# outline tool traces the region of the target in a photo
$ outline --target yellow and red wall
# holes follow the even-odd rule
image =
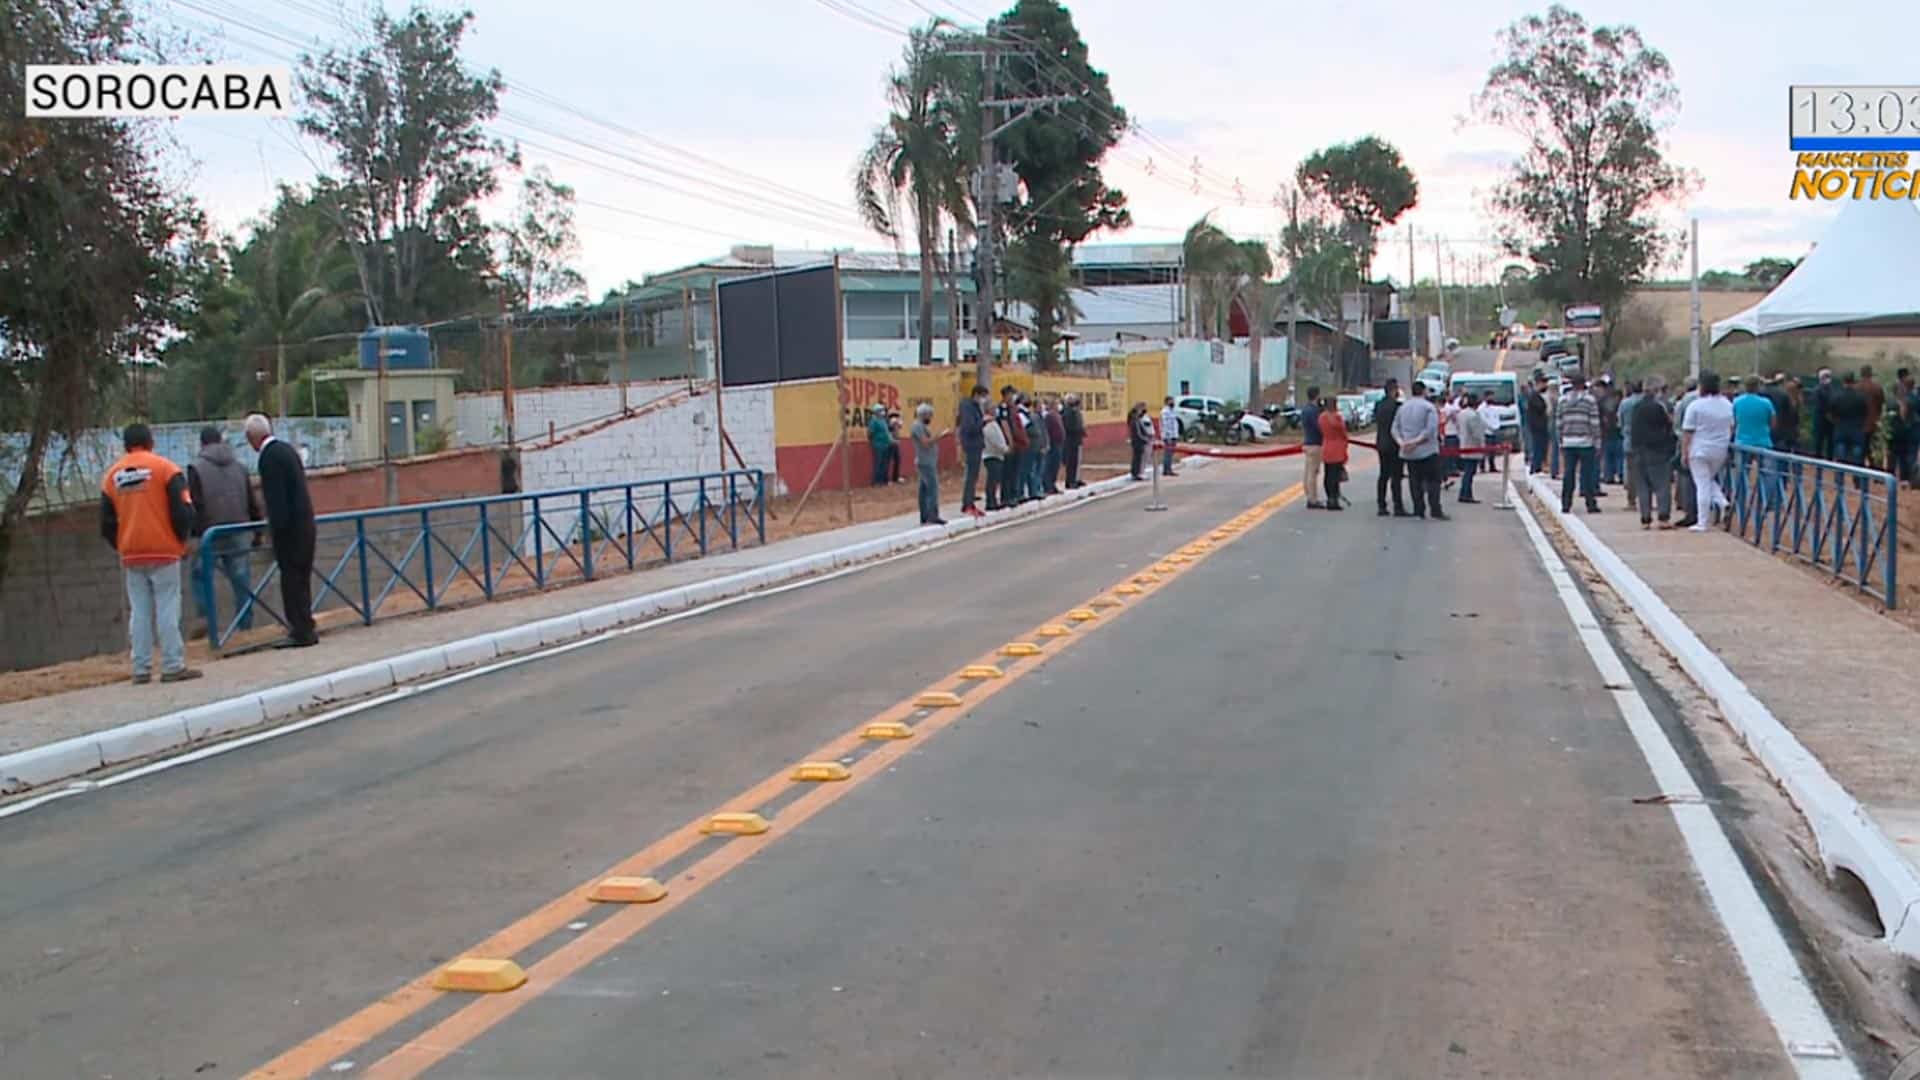
[[[870,483],[872,463],[865,430],[871,407],[877,403],[901,414],[903,424],[910,427],[916,407],[923,402],[933,405],[935,429],[953,428],[961,399],[974,382],[972,365],[931,368],[849,368],[841,378],[782,384],[774,389],[774,430],[777,473],[789,492],[805,490],[838,438],[841,425],[846,425],[850,455],[847,471],[856,486]],[[995,402],[1001,386],[1011,385],[1020,392],[1051,396],[1079,393],[1088,429],[1088,445],[1097,446],[1126,441],[1125,417],[1132,403],[1143,403],[1156,412],[1167,391],[1167,353],[1161,351],[1111,358],[1107,377],[1070,374],[1034,373],[1022,367],[995,369]],[[842,467],[835,461],[821,476],[818,487],[836,491],[841,487]],[[959,461],[956,439],[950,434],[940,442],[943,466]]]

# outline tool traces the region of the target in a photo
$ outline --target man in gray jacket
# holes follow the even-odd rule
[[[1410,386],[1412,397],[1400,406],[1393,419],[1393,436],[1409,475],[1415,517],[1424,519],[1430,516],[1435,520],[1448,520],[1441,503],[1440,446],[1438,430],[1438,413],[1428,398],[1426,385],[1416,379]]]
[[[190,495],[194,510],[193,536],[200,537],[213,526],[254,522],[261,519],[246,467],[240,462],[217,426],[206,426],[200,432],[200,451],[187,470]],[[251,589],[247,547],[240,532],[217,535],[213,540],[214,561],[233,591],[234,608],[226,614],[228,618],[242,606]],[[214,609],[214,585],[201,555],[191,559],[196,601],[203,616]],[[249,629],[252,624],[251,609],[238,622],[237,629]]]

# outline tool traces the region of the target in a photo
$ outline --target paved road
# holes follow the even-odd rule
[[[1298,477],[1291,463],[1211,469],[1169,486],[1170,514],[1142,514],[1138,495],[471,681],[122,787],[54,804],[0,825],[0,1073],[32,1078],[236,1076],[294,1047],[322,1074],[468,1077],[1491,1076],[1790,1076],[1666,813],[1632,803],[1653,781],[1511,516],[1479,506],[1447,526],[1283,507],[1038,664],[1026,660],[946,729],[879,749],[853,783],[769,792],[774,832],[753,839],[693,838],[682,827],[870,717],[898,715],[902,699],[1155,562]],[[481,998],[408,992],[407,982],[506,927],[534,980],[514,993]],[[675,895],[653,908],[558,904],[545,922],[522,918],[645,848]]]

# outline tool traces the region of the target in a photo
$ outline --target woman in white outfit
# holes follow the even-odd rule
[[[1686,411],[1683,427],[1683,453],[1695,486],[1700,513],[1690,531],[1705,532],[1709,530],[1709,514],[1717,514],[1729,505],[1718,480],[1729,455],[1735,424],[1731,400],[1719,394],[1720,380],[1716,373],[1702,373],[1699,384],[1699,396]]]

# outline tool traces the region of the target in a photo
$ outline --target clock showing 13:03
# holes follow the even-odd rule
[[[1920,150],[1920,86],[1849,86],[1794,86],[1790,88],[1790,149],[1797,151],[1842,150],[1851,151],[1875,151]]]

